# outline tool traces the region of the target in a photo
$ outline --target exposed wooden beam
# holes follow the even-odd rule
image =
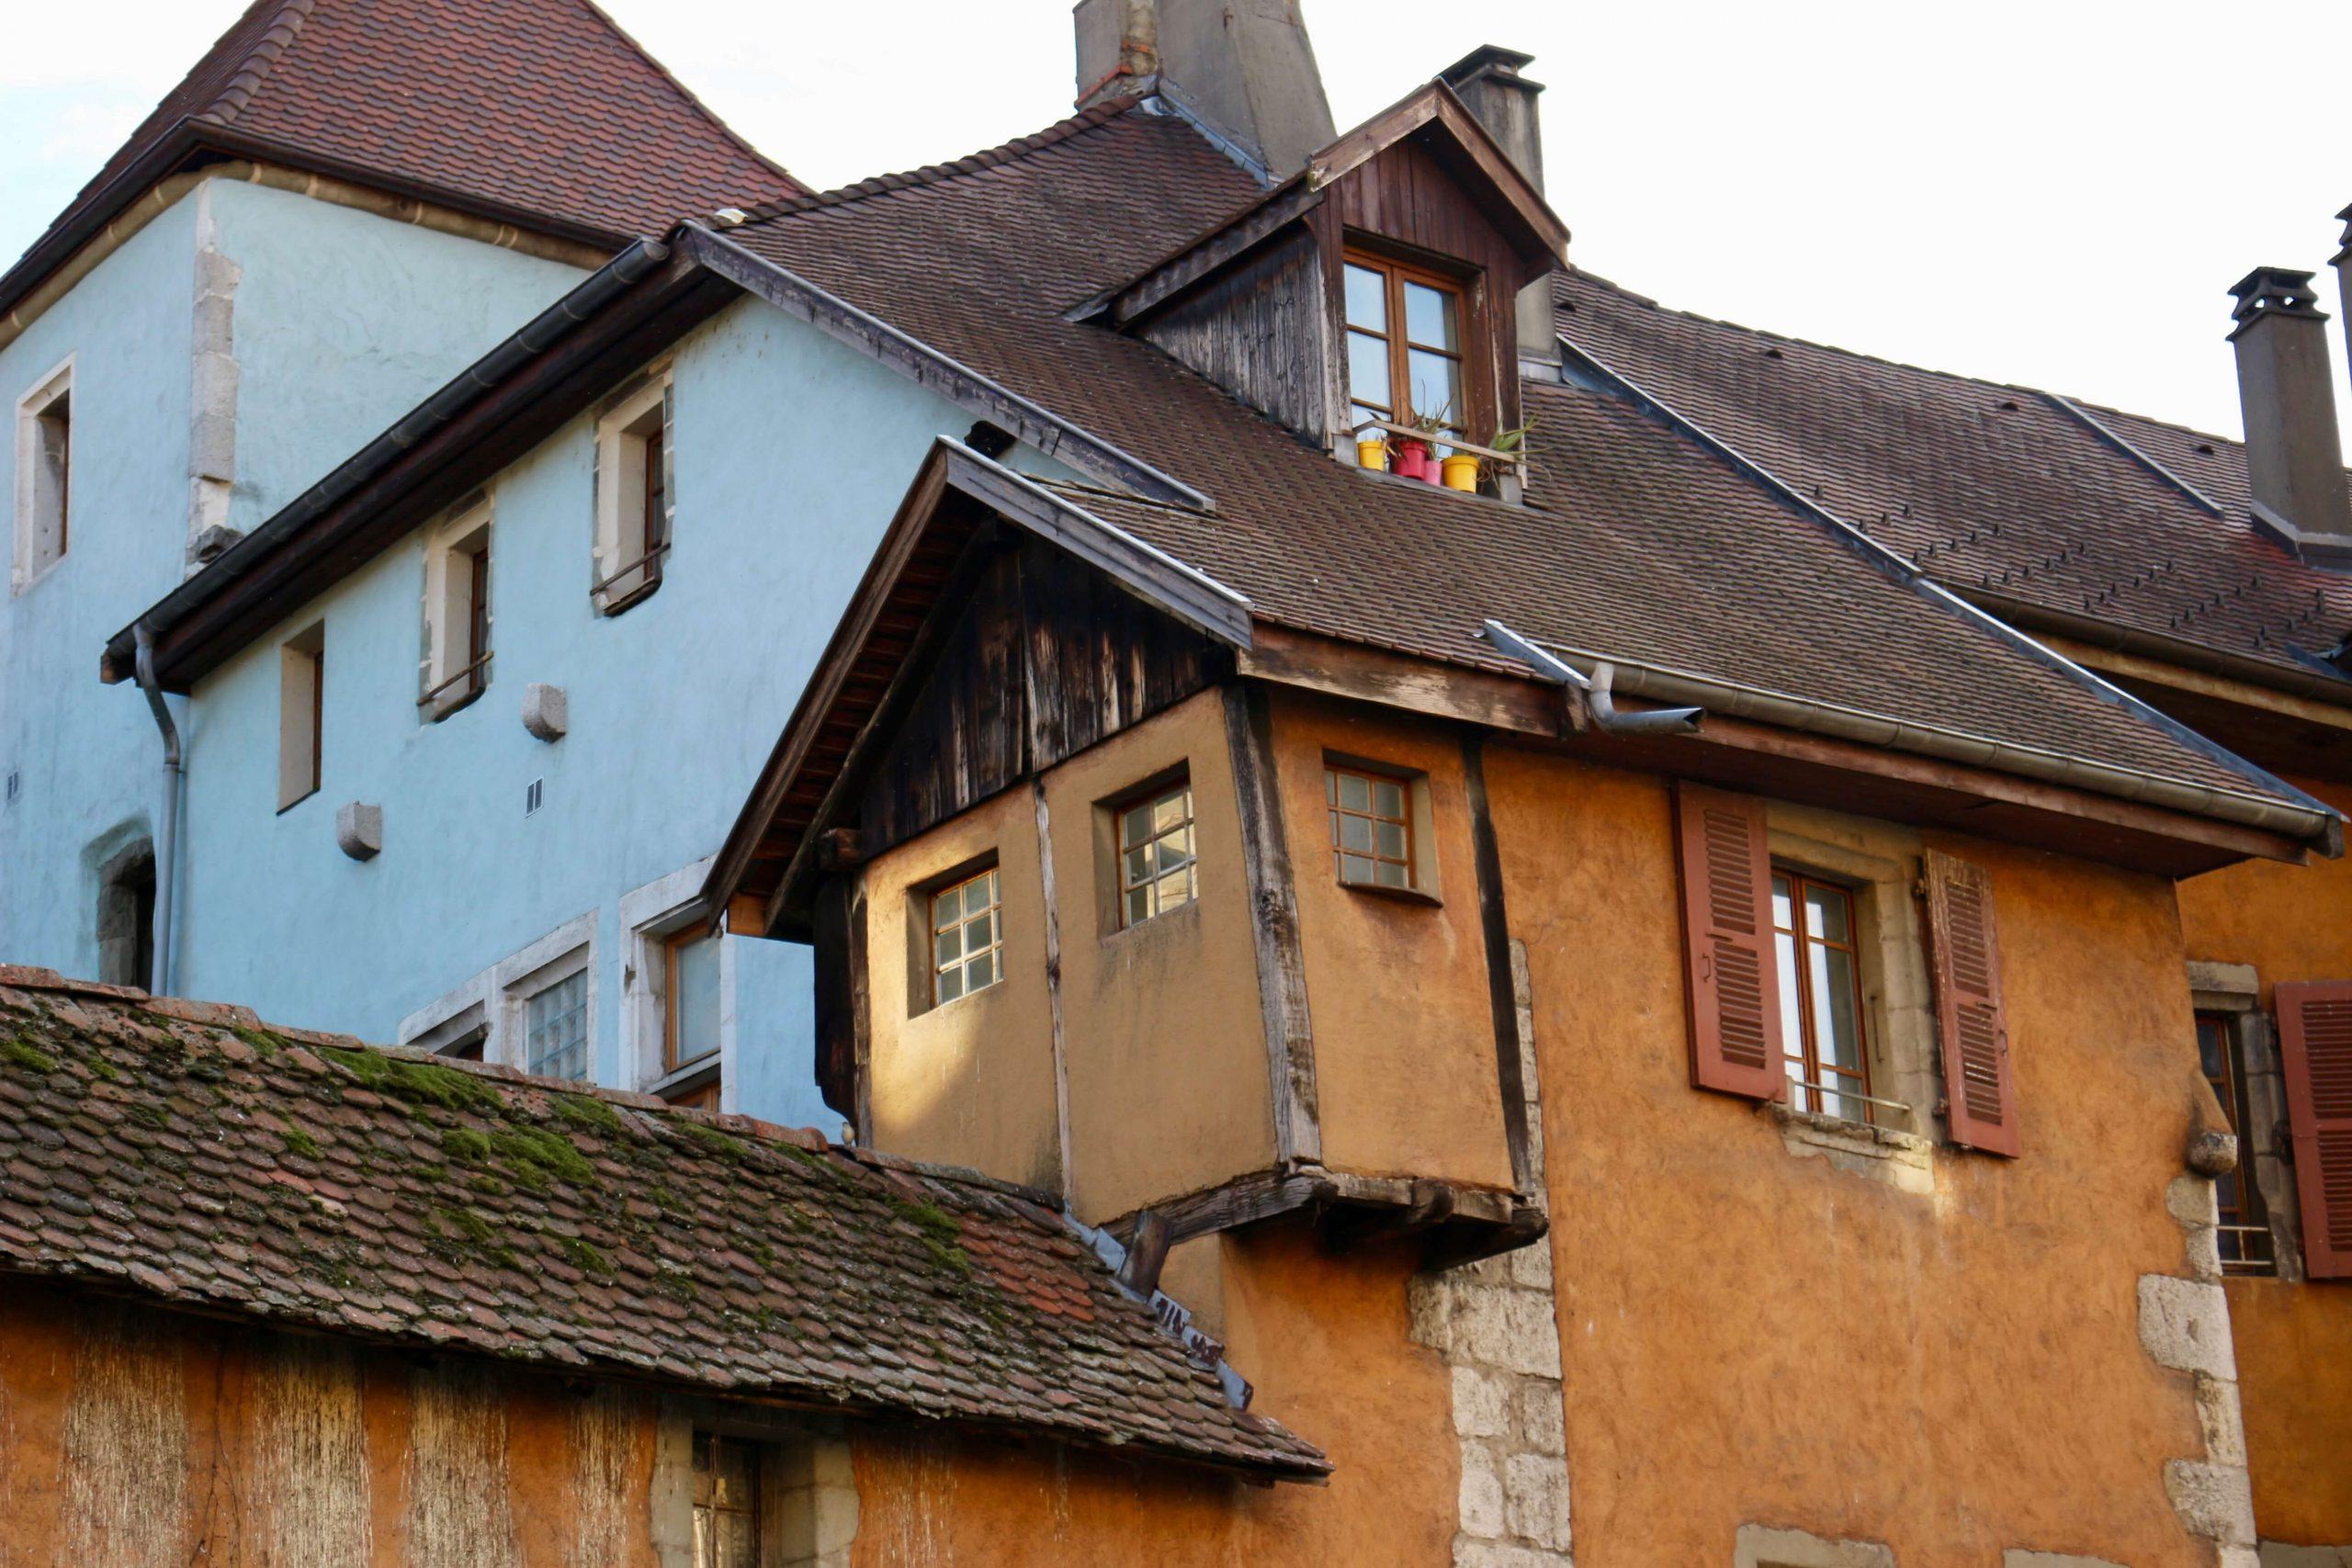
[[[1474,731],[1464,735],[1462,750],[1473,837],[1475,873],[1487,969],[1498,1084],[1506,1138],[1515,1188],[1530,1197],[1543,1191],[1544,1173],[1534,1168],[1518,1021],[1518,1004],[1512,976],[1510,942],[1498,841],[1490,809],[1484,769],[1485,735]]]
[[[1546,685],[1522,677],[1491,672],[1340,641],[1260,621],[1250,645],[1236,657],[1239,672],[1262,680],[1521,734],[1556,738],[1578,727],[1582,715],[1566,688]]]
[[[1243,856],[1268,1056],[1277,1156],[1283,1169],[1321,1163],[1321,1145],[1314,1041],[1305,973],[1293,870],[1287,846],[1272,744],[1270,708],[1262,687],[1238,681],[1223,689],[1227,730],[1241,828]]]

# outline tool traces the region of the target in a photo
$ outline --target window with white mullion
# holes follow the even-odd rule
[[[937,891],[931,896],[931,962],[933,1005],[941,1005],[990,987],[1002,977],[1002,936],[998,869],[992,868]]]

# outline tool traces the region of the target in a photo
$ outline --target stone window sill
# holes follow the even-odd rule
[[[1883,1181],[1903,1190],[1929,1194],[1934,1189],[1934,1143],[1910,1133],[1868,1125],[1820,1113],[1799,1111],[1782,1103],[1768,1102],[1759,1108],[1779,1127],[1789,1152],[1801,1157],[1822,1157],[1842,1171]]]

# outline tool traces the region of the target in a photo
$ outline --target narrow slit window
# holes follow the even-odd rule
[[[1438,275],[1352,251],[1344,260],[1344,296],[1351,422],[1381,421],[1464,436],[1469,419],[1464,382],[1464,299],[1461,286]]]
[[[1193,799],[1188,779],[1155,789],[1118,809],[1121,925],[1128,928],[1192,901],[1197,895]]]
[[[2258,1192],[2242,1179],[2252,1160],[2249,1155],[2235,1170],[2214,1179],[2221,1264],[2225,1274],[2272,1274],[2277,1270],[2268,1226],[2263,1221]],[[2242,1126],[2241,1083],[2229,1019],[2219,1014],[2200,1013],[2195,1018],[2201,1068],[2233,1133]]]
[[[15,586],[18,591],[62,559],[68,551],[72,519],[73,374],[70,364],[54,371],[17,403]]]
[[[1415,887],[1410,781],[1351,768],[1327,767],[1327,802],[1336,871],[1341,884],[1406,889]]]
[[[285,810],[317,792],[322,782],[324,653],[322,622],[288,639],[281,648],[281,692],[278,810]]]
[[[488,687],[493,656],[492,578],[492,530],[487,504],[466,513],[439,535],[427,551],[425,651],[419,706],[432,721],[447,717],[480,696]]]
[[[695,1568],[760,1568],[767,1554],[763,1549],[762,1508],[762,1444],[707,1432],[695,1432],[694,1438],[693,1562]]]
[[[665,377],[645,385],[627,397],[599,422],[594,575],[591,594],[600,614],[616,615],[659,588],[671,546],[673,513],[670,385]]]
[[[1864,1027],[1855,903],[1851,889],[1776,865],[1771,885],[1785,1069],[1794,1109],[1866,1123],[1874,1121]]]
[[[944,1004],[991,986],[1002,977],[1002,937],[998,870],[994,867],[931,894],[931,962],[933,1005]]]
[[[714,1055],[719,1048],[720,940],[698,924],[667,937],[663,943],[664,980],[664,1070],[674,1070]]]

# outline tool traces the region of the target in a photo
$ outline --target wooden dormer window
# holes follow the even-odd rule
[[[1351,423],[1380,419],[1400,424],[1423,424],[1433,419],[1456,434],[1467,436],[1469,417],[1464,370],[1465,300],[1461,284],[1431,272],[1351,249],[1343,262]]]

